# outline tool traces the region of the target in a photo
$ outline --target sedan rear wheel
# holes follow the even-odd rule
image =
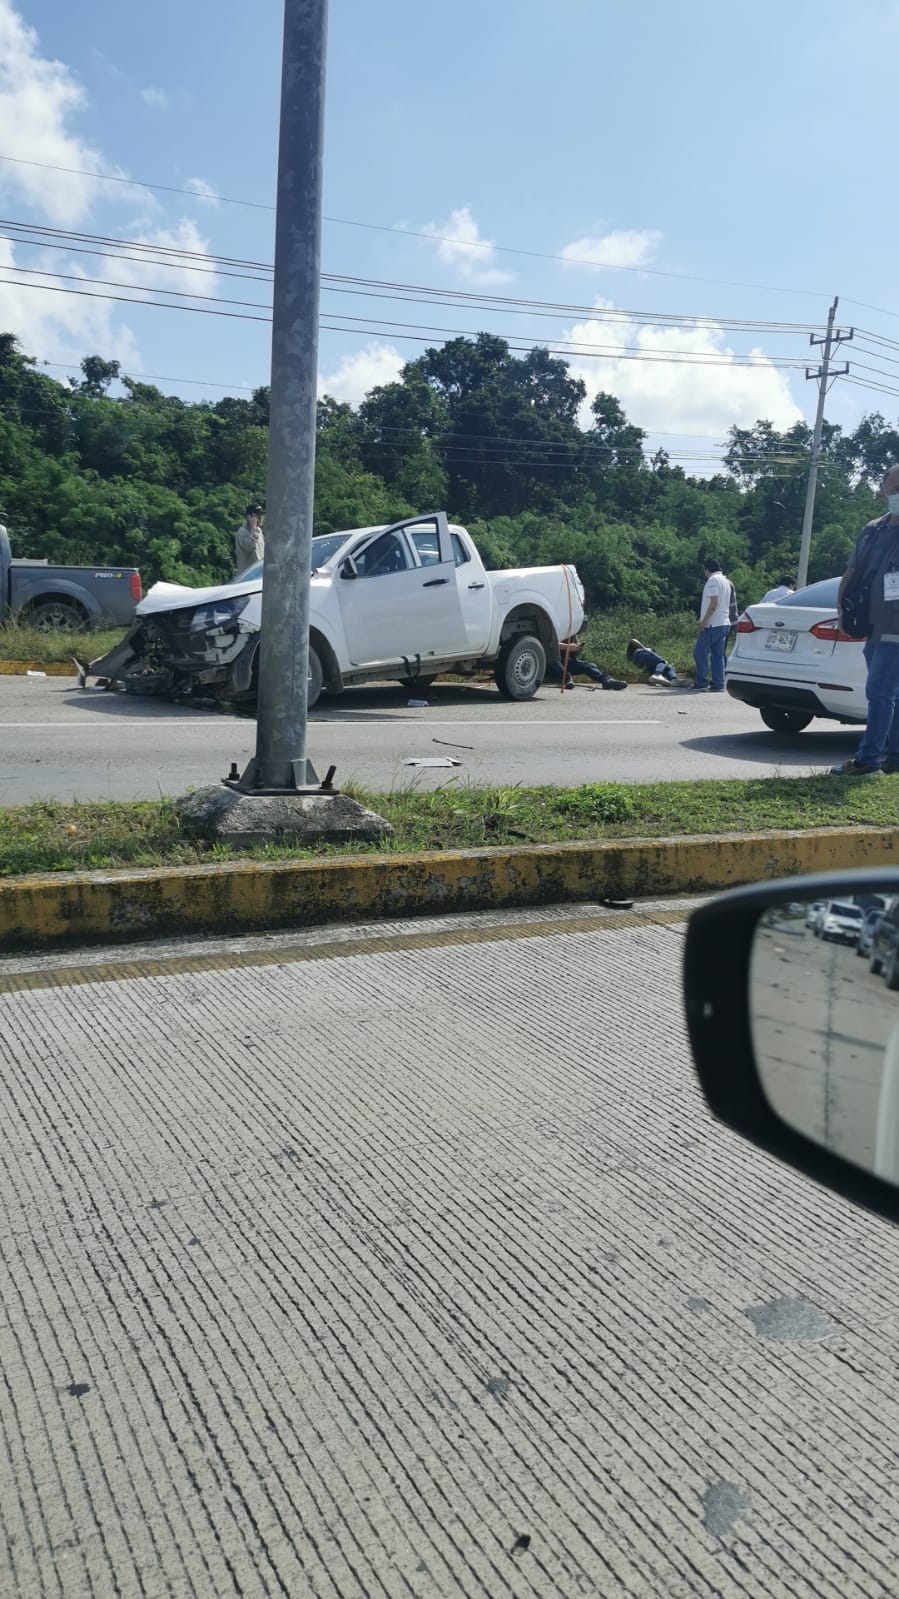
[[[797,735],[807,727],[813,718],[811,714],[799,711],[792,711],[778,707],[762,707],[760,711],[761,718],[766,726],[773,732],[782,734]]]

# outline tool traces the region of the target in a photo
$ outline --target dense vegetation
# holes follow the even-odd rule
[[[732,428],[717,475],[693,479],[661,451],[649,456],[642,431],[628,421],[615,397],[601,393],[592,404],[590,428],[579,426],[586,391],[564,362],[539,349],[518,357],[495,335],[458,338],[408,363],[399,381],[373,390],[356,410],[327,397],[319,404],[315,531],[371,524],[442,506],[470,527],[491,566],[575,560],[593,608],[674,611],[695,603],[702,555],[717,555],[747,603],[796,562],[810,435],[804,423],[779,434],[766,420],[749,429]],[[118,364],[91,355],[82,362],[83,380],[65,385],[42,373],[8,333],[0,336],[0,516],[9,526],[15,554],[74,563],[138,565],[147,584],[160,577],[194,584],[224,580],[232,571],[233,533],[248,499],[264,493],[269,391],[261,387],[249,397],[191,404],[120,373]],[[817,502],[810,579],[837,572],[861,525],[877,510],[873,489],[887,464],[899,459],[899,432],[874,413],[849,434],[828,425]],[[126,391],[120,398],[108,395],[114,381]]]

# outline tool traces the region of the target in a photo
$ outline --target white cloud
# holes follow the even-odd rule
[[[5,155],[45,166],[23,165],[0,161],[0,197],[36,206],[50,222],[71,227],[83,218],[96,196],[112,187],[92,178],[46,169],[52,167],[112,170],[97,151],[70,129],[71,119],[87,105],[84,90],[64,64],[41,56],[38,36],[24,21],[8,0],[0,0],[0,149]]]
[[[396,381],[405,362],[405,358],[391,346],[372,342],[357,354],[344,356],[333,374],[319,378],[319,396],[327,395],[355,406],[375,387]]]
[[[188,177],[185,182],[185,187],[200,197],[212,207],[218,207],[219,199],[214,187],[200,177]]]
[[[15,332],[25,353],[39,360],[77,366],[85,355],[97,353],[108,359],[117,359],[133,371],[139,370],[140,362],[136,341],[130,326],[113,323],[118,306],[85,296],[48,292],[46,287],[52,280],[27,271],[12,273],[9,269],[17,264],[14,246],[10,241],[0,240],[0,329]],[[71,271],[71,263],[53,253],[40,263],[46,271]]]
[[[563,337],[572,343],[601,347],[610,354],[596,357],[573,354],[569,357],[573,374],[584,378],[590,402],[599,390],[615,394],[631,421],[647,430],[669,433],[724,436],[730,425],[749,426],[759,418],[768,418],[779,430],[794,424],[802,414],[789,389],[788,379],[759,348],[739,358],[726,346],[722,328],[687,324],[661,327],[624,320],[609,322],[596,318],[575,325]],[[635,352],[642,357],[675,355],[696,352],[716,358],[708,365],[630,358]],[[591,419],[586,405],[582,420],[587,427]],[[598,302],[597,309],[608,309],[608,302]],[[751,364],[739,365],[738,360],[750,360]]]
[[[561,252],[562,258],[570,265],[596,268],[637,268],[647,265],[652,258],[662,238],[662,234],[653,230],[616,230],[600,236],[584,236],[565,246]]]
[[[161,110],[168,109],[169,102],[167,93],[163,88],[152,86],[140,88],[140,97],[147,106]]]
[[[191,294],[211,295],[217,292],[217,276],[211,266],[208,246],[193,219],[183,218],[173,227],[151,227],[146,224],[135,226],[128,234],[136,243],[159,247],[160,251],[174,251],[172,256],[161,255],[157,261],[145,259],[140,251],[128,259],[110,259],[101,266],[98,275],[100,280],[125,282],[134,295],[160,288]]]
[[[441,224],[427,223],[420,230],[434,239],[438,262],[455,271],[465,282],[484,287],[512,282],[513,275],[492,265],[496,253],[494,243],[481,237],[479,227],[468,205],[452,210],[448,220]]]

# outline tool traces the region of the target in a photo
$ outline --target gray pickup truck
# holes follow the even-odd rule
[[[46,631],[83,632],[105,625],[126,627],[133,619],[136,605],[143,598],[139,571],[133,568],[58,566],[42,561],[13,559],[7,529],[0,523],[0,622],[13,618],[27,625]]]

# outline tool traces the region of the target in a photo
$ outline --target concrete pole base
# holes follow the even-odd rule
[[[183,797],[176,802],[176,809],[183,826],[197,836],[242,849],[269,843],[298,845],[311,848],[321,844],[377,841],[392,836],[393,830],[387,821],[343,793],[321,793],[247,794],[223,785],[206,787]]]

